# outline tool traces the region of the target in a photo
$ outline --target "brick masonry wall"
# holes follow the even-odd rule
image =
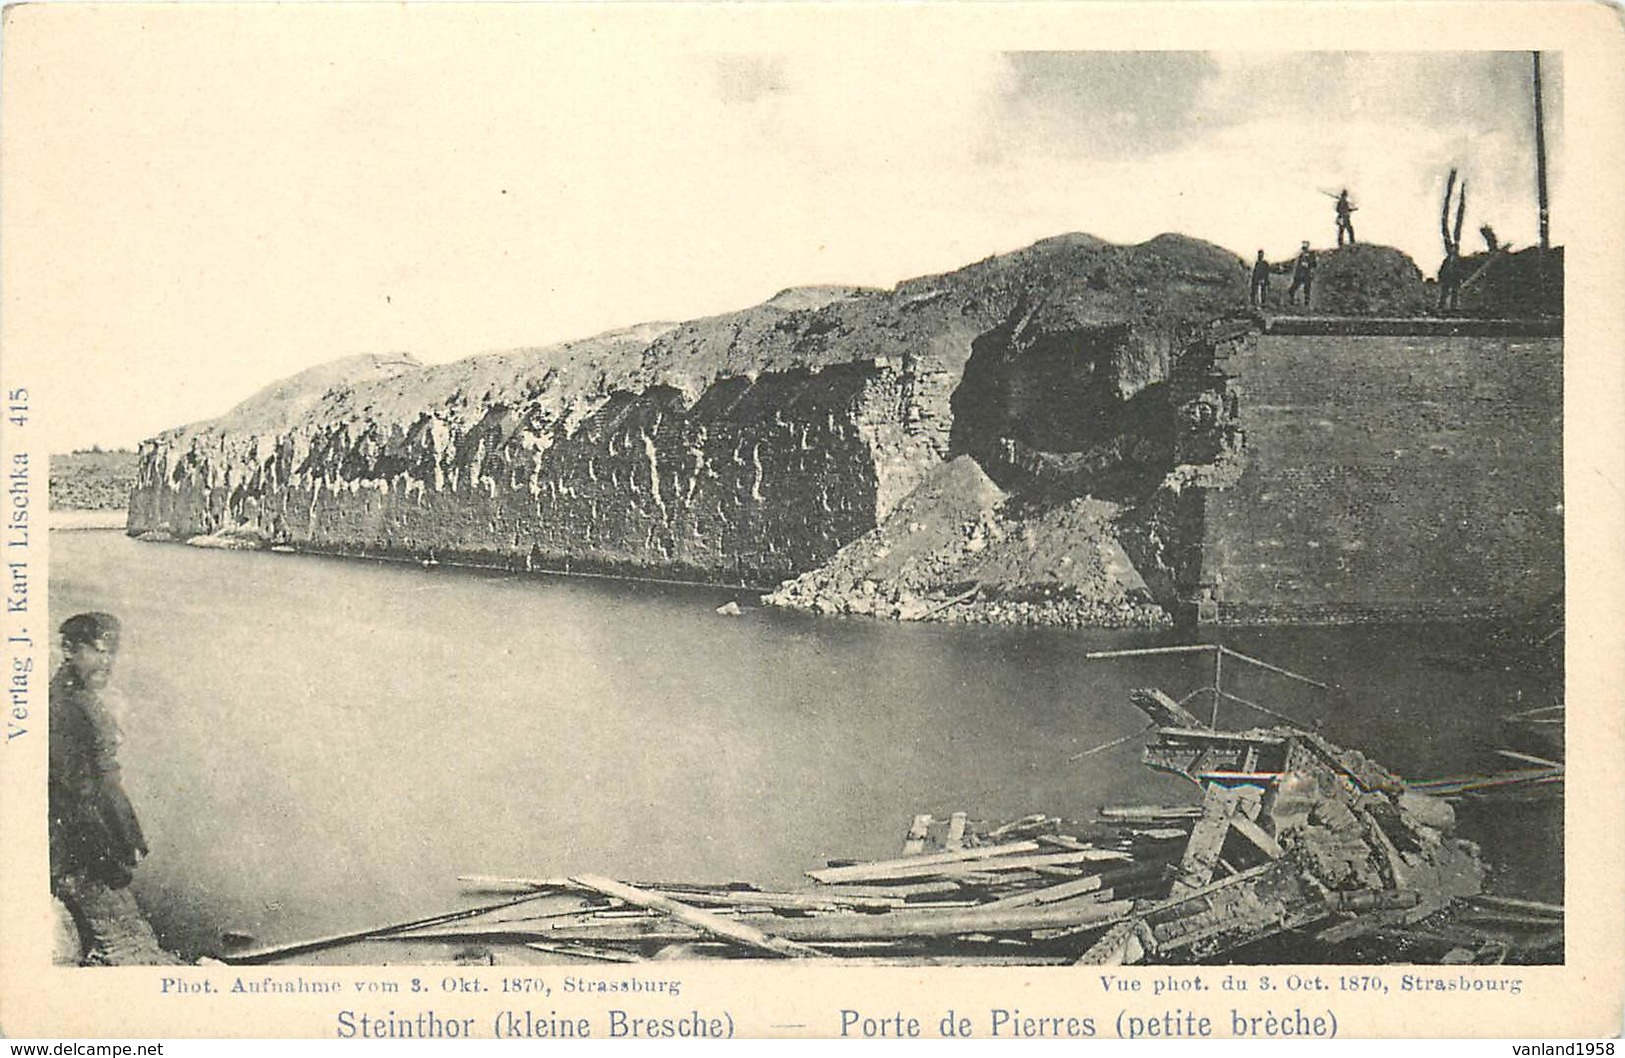
[[[444,559],[519,568],[614,572],[769,585],[828,559],[840,546],[874,526],[878,507],[937,461],[935,453],[905,426],[904,387],[896,369],[861,361],[827,368],[718,380],[691,405],[669,388],[611,395],[569,432],[537,437],[520,427],[528,412],[494,405],[472,429],[453,431],[427,413],[410,429],[317,420],[278,437],[208,434],[146,445],[129,523],[134,532],[155,530],[178,539],[233,529],[300,550]]]
[[[1562,341],[1553,338],[1263,336],[1228,362],[1245,440],[1245,466],[1236,486],[1207,492],[1203,556],[1206,577],[1219,580],[1221,622],[1457,617],[1518,610],[1563,590]]]

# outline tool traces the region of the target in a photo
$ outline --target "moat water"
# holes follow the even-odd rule
[[[1172,634],[911,625],[776,612],[727,590],[144,544],[112,531],[53,532],[49,604],[54,622],[86,608],[113,611],[125,621],[125,646],[113,681],[128,703],[123,771],[153,850],[135,885],[164,941],[188,955],[220,953],[226,930],[269,944],[419,917],[491,899],[464,892],[458,874],[545,876],[589,872],[636,880],[744,880],[788,886],[829,858],[894,856],[915,813],[1004,820],[1035,812],[1085,819],[1105,803],[1195,802],[1196,787],[1139,765],[1140,738],[1077,760],[1075,754],[1146,727],[1127,691],[1154,685],[1180,696],[1212,679],[1210,655],[1088,661],[1087,651],[1173,642]],[[1500,769],[1497,747],[1560,752],[1524,742],[1500,718],[1511,711],[1560,701],[1561,679],[1464,664],[1483,644],[1472,628],[1430,627],[1225,631],[1225,645],[1342,687],[1333,695],[1227,662],[1226,687],[1275,707],[1412,779]],[[1462,833],[1483,844],[1497,892],[1562,900],[1562,808],[1555,799],[1461,810]],[[1244,727],[1273,721],[1232,704],[1219,722]],[[731,599],[744,607],[734,618],[714,612]]]

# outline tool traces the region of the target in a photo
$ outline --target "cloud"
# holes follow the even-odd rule
[[[1206,84],[1219,70],[1211,55],[1199,52],[1027,52],[1004,53],[1007,69],[1001,101],[1000,127],[1010,131],[1002,138],[1015,149],[1063,155],[1114,156],[1157,153],[1186,142],[1201,131],[1196,108]]]

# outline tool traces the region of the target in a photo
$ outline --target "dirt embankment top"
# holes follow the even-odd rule
[[[1003,324],[1029,342],[1053,331],[1123,328],[1147,359],[1166,358],[1192,326],[1245,305],[1245,282],[1239,259],[1218,247],[1182,236],[1164,235],[1137,246],[1115,246],[1084,234],[1062,235],[943,274],[910,279],[889,290],[834,286],[790,288],[746,310],[674,324],[647,324],[558,345],[484,354],[448,364],[424,366],[407,354],[367,355],[326,363],[267,388],[222,417],[170,431],[157,440],[173,443],[189,434],[279,434],[301,426],[353,422],[408,426],[427,412],[452,426],[477,423],[494,404],[525,410],[540,430],[569,429],[611,392],[671,388],[690,404],[717,379],[804,370],[857,361],[929,359],[932,368],[957,377],[969,356],[971,339]]]
[[[1499,319],[1526,319],[1563,315],[1563,249],[1559,247],[1543,252],[1533,247],[1513,253],[1504,249],[1461,257],[1454,265],[1443,261],[1428,275],[1406,254],[1392,247],[1361,243],[1314,252],[1315,263],[1307,305],[1303,293],[1293,294],[1295,259],[1274,263],[1262,306],[1266,312],[1294,313],[1303,312],[1336,316],[1407,318],[1441,315]],[[1458,305],[1445,311],[1438,272],[1453,268],[1453,281],[1459,285]]]
[[[1322,253],[1316,275],[1313,308],[1320,312],[1335,315],[1393,317],[1409,317],[1423,314],[1433,307],[1430,292],[1419,268],[1407,254],[1389,247],[1361,243]]]

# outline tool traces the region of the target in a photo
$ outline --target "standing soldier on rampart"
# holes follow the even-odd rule
[[[1254,309],[1263,309],[1268,291],[1271,266],[1265,259],[1264,251],[1259,249],[1251,273],[1250,303]]]
[[[1356,240],[1351,218],[1351,214],[1358,208],[1350,202],[1348,189],[1343,189],[1337,198],[1335,205],[1337,224],[1337,247],[1343,247],[1345,234],[1349,245],[1354,245]]]
[[[1310,303],[1313,274],[1316,263],[1315,256],[1308,241],[1304,241],[1293,266],[1292,282],[1288,290],[1288,304],[1296,304],[1296,295],[1300,288],[1303,292],[1303,304],[1307,308]]]

